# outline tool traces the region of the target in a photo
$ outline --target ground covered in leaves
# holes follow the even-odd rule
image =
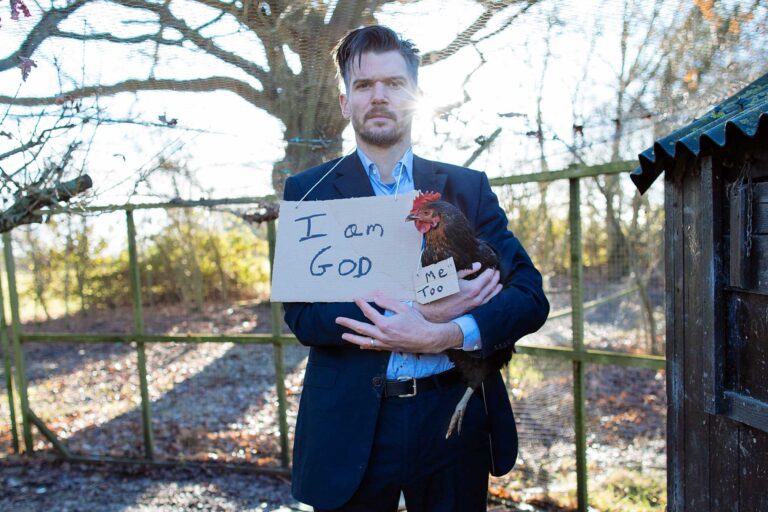
[[[10,457],[0,463],[3,485],[0,489],[0,509],[18,512],[58,511],[63,512],[87,511],[114,512],[206,510],[210,511],[275,511],[312,510],[291,500],[289,493],[290,484],[283,479],[203,467],[150,469],[133,466],[98,466],[45,461],[38,459],[26,460]]]
[[[258,510],[283,511],[307,509],[291,498],[288,478],[241,473],[222,468],[222,463],[277,468],[281,465],[273,346],[226,343],[149,343],[146,350],[156,460],[190,462],[195,465],[153,469],[136,466],[95,466],[15,457],[12,451],[7,399],[4,392],[0,404],[0,442],[2,478],[0,510]],[[25,348],[30,407],[75,455],[139,458],[144,454],[136,348],[130,344],[26,343]],[[508,372],[508,384],[519,427],[521,453],[515,470],[505,478],[491,480],[491,495],[497,504],[529,503],[536,510],[568,510],[575,500],[575,458],[573,452],[572,368],[569,362],[516,356]],[[603,366],[587,370],[589,468],[591,489],[609,486],[616,467],[643,474],[659,472],[663,481],[665,408],[663,371]],[[145,311],[146,332],[159,334],[271,332],[269,305],[245,302],[237,304],[207,304],[203,311],[192,313],[180,306],[156,306]],[[130,332],[133,326],[131,311],[119,309],[24,326],[25,332]],[[291,444],[307,349],[298,345],[285,347],[284,358]],[[622,330],[595,322],[586,331],[613,340],[621,340]],[[569,326],[551,322],[535,341],[556,340]],[[33,429],[36,451],[53,456],[51,445]]]

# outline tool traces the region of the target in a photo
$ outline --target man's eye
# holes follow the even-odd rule
[[[368,82],[360,82],[356,84],[356,89],[361,90],[366,89],[370,87],[370,83]]]
[[[398,89],[402,87],[402,82],[398,81],[390,81],[389,84],[390,87],[396,89]]]

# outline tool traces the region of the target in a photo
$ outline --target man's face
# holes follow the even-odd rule
[[[346,94],[340,94],[340,103],[343,116],[351,121],[355,132],[361,140],[371,145],[385,148],[390,147],[410,136],[411,123],[415,105],[416,85],[408,73],[405,59],[396,51],[381,53],[363,53],[360,61],[355,59],[349,71],[349,81]]]

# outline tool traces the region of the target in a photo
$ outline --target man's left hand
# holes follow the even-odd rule
[[[344,333],[341,338],[356,345],[363,349],[368,349],[415,353],[439,353],[452,348],[461,348],[463,344],[463,333],[456,323],[433,323],[426,320],[423,315],[410,306],[389,297],[378,296],[373,299],[378,306],[396,313],[391,316],[385,316],[362,299],[355,299],[355,303],[372,323],[371,324],[344,317],[337,317],[335,322],[358,333]]]

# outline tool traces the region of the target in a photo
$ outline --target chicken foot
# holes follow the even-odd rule
[[[447,440],[455,430],[459,435],[461,431],[461,426],[466,408],[471,397],[474,391],[473,387],[468,387],[465,393],[457,405],[449,425],[446,435]]]

